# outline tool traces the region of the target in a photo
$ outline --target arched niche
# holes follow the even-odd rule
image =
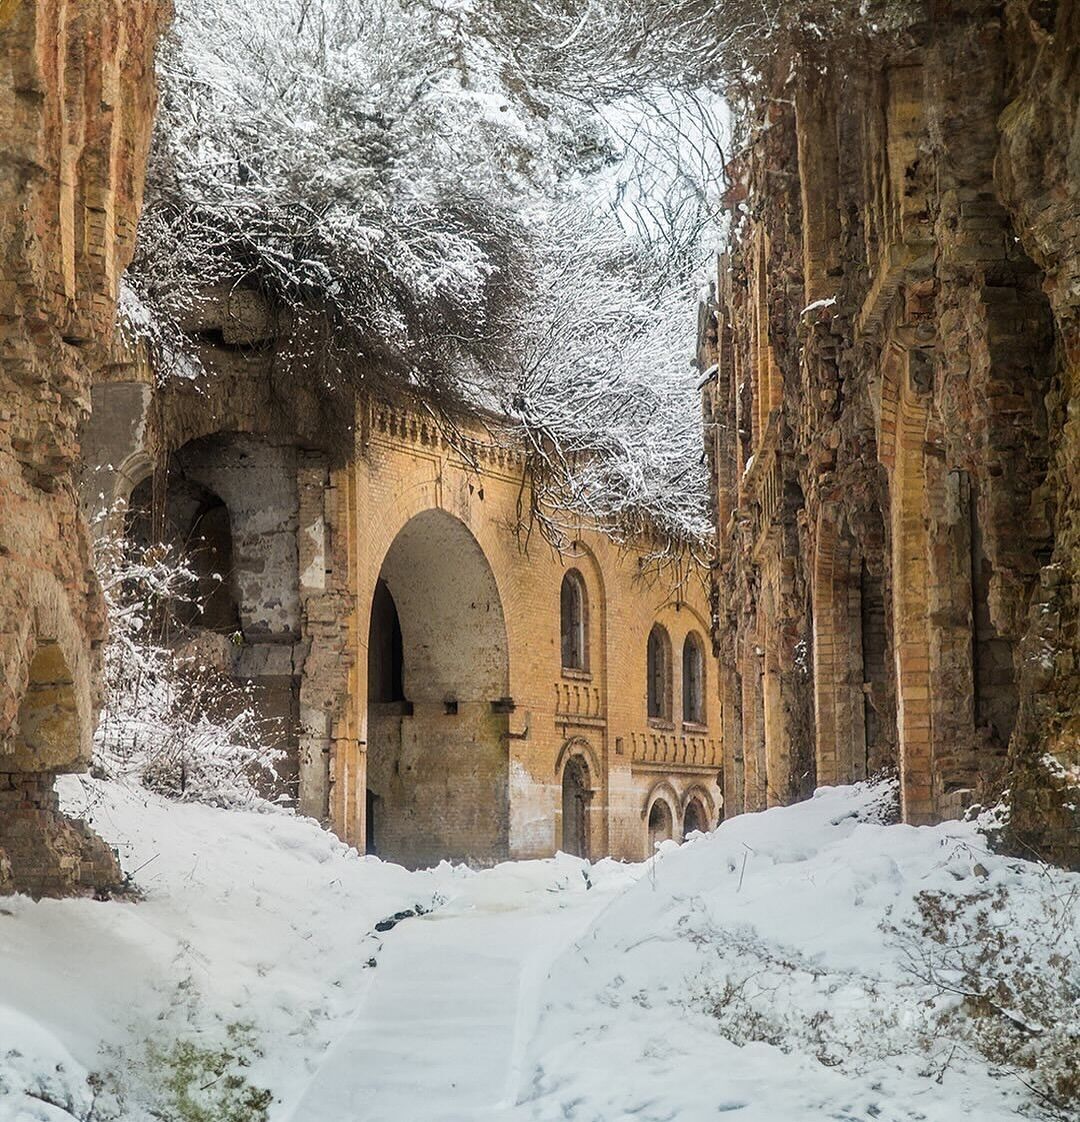
[[[710,828],[710,821],[708,813],[700,797],[695,795],[688,800],[683,810],[682,833],[683,839],[695,832],[707,833]]]
[[[649,858],[655,851],[656,845],[663,841],[674,839],[676,835],[677,824],[681,823],[680,803],[675,790],[667,780],[661,780],[650,789],[645,801],[643,816],[645,824],[645,856]]]

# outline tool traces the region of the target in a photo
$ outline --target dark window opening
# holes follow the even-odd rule
[[[240,631],[239,611],[233,591],[233,552],[230,516],[225,503],[216,496],[209,496],[195,515],[186,542],[186,553],[197,578],[196,604],[181,604],[178,614],[190,625],[230,634]]]
[[[673,831],[672,814],[667,804],[662,798],[658,798],[651,807],[648,820],[648,827],[650,851],[660,842],[671,839]]]
[[[577,570],[569,570],[563,578],[560,593],[561,648],[562,667],[569,669],[585,670],[587,666],[586,621],[586,597],[583,579]]]
[[[403,675],[404,658],[403,638],[398,614],[394,600],[385,581],[378,580],[373,600],[369,634],[368,675],[368,695],[370,701],[381,703],[405,702]]]
[[[889,672],[885,598],[881,576],[871,573],[866,561],[862,560],[860,570],[860,614],[862,669],[862,680],[864,684],[865,743],[868,773],[873,767],[873,762],[880,757],[886,732],[878,706],[882,702],[888,681]]]
[[[702,642],[695,633],[689,633],[684,641],[682,666],[683,712],[683,722],[703,725],[705,721],[704,688],[704,652]]]
[[[647,652],[647,710],[649,719],[671,720],[671,662],[670,641],[664,628],[655,624],[648,637]]]
[[[708,822],[707,817],[700,803],[695,798],[687,806],[684,813],[684,819],[683,834],[684,838],[695,832],[708,832]]]

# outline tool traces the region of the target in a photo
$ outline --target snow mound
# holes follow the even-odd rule
[[[480,872],[448,864],[415,872],[358,854],[310,821],[286,813],[178,804],[122,783],[66,778],[60,785],[65,806],[116,845],[145,898],[136,902],[4,900],[0,912],[0,1122],[184,1122],[209,1118],[265,1122],[470,1122],[485,1117],[513,1122],[694,1122],[731,1115],[743,1122],[942,1122],[1073,1117],[1051,1104],[1069,1091],[1080,1025],[1080,876],[992,854],[976,822],[917,828],[887,824],[895,791],[890,784],[821,790],[807,803],[741,816],[639,865],[568,857],[504,864]]]
[[[921,977],[918,900],[928,892],[981,900],[1004,888],[1003,923],[1034,937],[1045,906],[1072,910],[1071,946],[1080,934],[1079,877],[991,854],[976,824],[954,822],[931,828],[883,824],[891,787],[823,788],[807,803],[734,818],[660,862],[609,907],[586,934],[552,967],[546,1011],[530,1051],[531,1075],[516,1118],[607,1122],[711,1119],[729,1113],[741,1122],[808,1122],[819,1119],[955,1122],[957,1118],[1014,1119],[1021,1104],[1033,1107],[1017,1071],[989,1064],[961,1033],[944,1032],[938,1018],[959,1000]]]

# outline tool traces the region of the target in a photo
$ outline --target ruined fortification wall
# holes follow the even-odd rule
[[[8,0],[0,5],[0,887],[49,894],[118,881],[116,858],[86,830],[59,817],[52,785],[55,774],[87,767],[96,706],[104,611],[74,490],[78,428],[88,409],[94,373],[109,361],[119,278],[132,253],[154,105],[152,53],[167,5],[150,0],[127,4],[121,0]]]
[[[777,62],[775,96],[760,108],[751,145],[730,169],[737,224],[719,276],[715,314],[703,333],[701,361],[717,367],[704,397],[711,428],[721,552],[716,595],[728,751],[726,785],[747,809],[802,796],[816,784],[850,780],[890,765],[900,770],[903,815],[912,822],[936,821],[1012,785],[1014,837],[1052,858],[1077,855],[1076,783],[1078,703],[1073,474],[1080,454],[1069,417],[1076,371],[1080,211],[1077,199],[1080,5],[970,2],[926,5],[901,39],[799,51]]]

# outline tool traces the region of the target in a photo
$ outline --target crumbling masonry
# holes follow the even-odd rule
[[[1010,788],[1012,842],[1051,859],[1080,862],[1080,521],[1078,395],[1080,352],[1080,2],[925,4],[909,31],[889,45],[837,39],[814,54],[798,49],[777,60],[771,97],[762,100],[749,146],[729,167],[734,233],[720,269],[715,303],[702,318],[701,351],[720,549],[715,584],[715,638],[720,656],[727,812],[803,798],[815,785],[850,781],[893,765],[899,770],[903,817],[914,824],[940,820]]]
[[[97,700],[99,649],[105,630],[103,606],[75,493],[78,425],[88,410],[91,379],[109,360],[119,278],[132,252],[154,105],[153,50],[165,6],[153,0],[21,0],[1,0],[0,5],[0,889],[54,894],[113,885],[121,878],[114,854],[83,825],[60,817],[53,788],[55,774],[88,767]]]

